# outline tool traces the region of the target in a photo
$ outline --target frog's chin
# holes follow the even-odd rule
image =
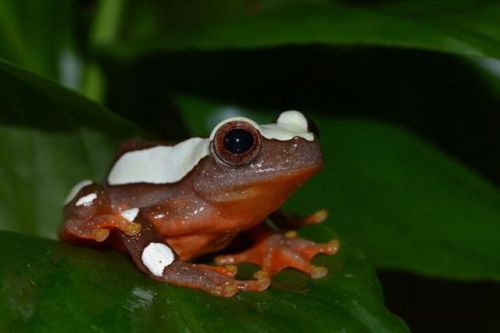
[[[305,181],[310,178],[315,174],[321,169],[321,165],[316,165],[312,166],[304,167],[303,168],[284,171],[279,171],[275,173],[271,173],[265,176],[259,176],[259,180],[245,186],[249,187],[253,187],[268,184],[278,184],[285,187],[288,184],[292,185],[296,184],[300,185]]]
[[[321,167],[313,166],[289,171],[282,173],[277,176],[269,175],[269,177],[259,177],[258,180],[248,182],[244,184],[236,184],[216,193],[210,195],[209,201],[215,203],[256,202],[276,201],[281,203],[310,177],[319,171]]]
[[[321,170],[322,166],[323,165],[312,165],[314,166],[310,166],[298,169],[295,169],[285,173],[281,174],[281,177],[286,177],[292,179],[301,179],[306,180]]]

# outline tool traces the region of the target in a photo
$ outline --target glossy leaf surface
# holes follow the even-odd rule
[[[0,58],[28,68],[36,73],[60,82],[67,86],[74,88],[78,87],[82,69],[82,60],[76,52],[75,29],[75,17],[76,1],[70,0],[66,1],[58,0],[36,1],[20,0],[3,0],[0,4]]]
[[[383,307],[381,292],[372,271],[361,253],[346,246],[338,256],[317,260],[322,264],[327,265],[332,272],[328,277],[320,280],[312,280],[301,274],[289,271],[279,275],[270,290],[262,293],[245,293],[229,299],[215,297],[198,291],[161,284],[150,280],[140,273],[125,256],[117,253],[101,253],[94,250],[69,246],[51,241],[0,231],[0,250],[5,258],[0,265],[0,277],[2,281],[0,288],[0,330],[33,331],[43,332],[66,331],[124,331],[147,332],[152,330],[173,331],[218,332],[225,329],[243,332],[309,331],[318,332],[407,332],[406,326]]]
[[[138,132],[135,127],[94,103],[52,82],[35,76],[25,71],[0,62],[0,158],[0,229],[17,231],[55,238],[57,229],[62,219],[61,205],[70,188],[80,180],[88,178],[98,181],[103,178],[114,152],[118,140]]]

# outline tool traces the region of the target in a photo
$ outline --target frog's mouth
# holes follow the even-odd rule
[[[268,200],[272,201],[277,200],[281,201],[284,200],[307,180],[321,169],[321,165],[317,165],[304,168],[282,172],[278,174],[270,174],[263,177],[258,177],[253,180],[248,179],[243,183],[234,184],[222,191],[210,194],[210,200],[214,202],[227,203],[241,201],[250,202],[248,201],[260,202]]]
[[[322,162],[318,163],[301,163],[297,165],[291,165],[283,164],[267,168],[265,167],[259,170],[255,170],[247,174],[242,185],[243,187],[248,186],[254,186],[260,183],[290,182],[304,181],[311,177],[322,169]]]

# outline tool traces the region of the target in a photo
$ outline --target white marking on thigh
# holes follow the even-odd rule
[[[175,259],[173,251],[166,245],[162,243],[153,243],[153,242],[144,248],[141,258],[143,263],[150,271],[154,276],[162,277],[164,268],[171,264]]]

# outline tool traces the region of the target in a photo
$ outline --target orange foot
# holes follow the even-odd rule
[[[323,277],[328,273],[327,268],[312,265],[311,261],[317,254],[321,253],[331,255],[337,253],[339,246],[339,240],[334,240],[320,244],[310,241],[298,238],[296,231],[291,231],[284,234],[267,230],[259,230],[255,237],[256,241],[254,245],[239,254],[218,256],[215,260],[217,265],[224,265],[241,263],[245,262],[249,263],[253,263],[261,266],[261,270],[254,275],[258,278],[265,276],[271,276],[279,272],[285,268],[290,267],[309,274],[311,278],[315,279]]]

